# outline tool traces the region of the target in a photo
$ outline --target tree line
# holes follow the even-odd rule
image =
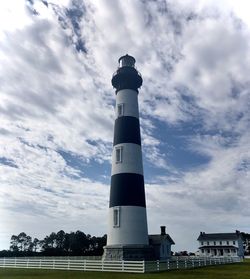
[[[41,240],[32,237],[23,232],[17,235],[12,235],[10,242],[10,249],[6,250],[0,251],[0,257],[23,256],[98,256],[103,254],[103,248],[106,244],[107,239],[107,235],[104,235],[101,237],[92,236],[83,232],[79,231],[67,233],[60,229],[57,233],[53,232]]]

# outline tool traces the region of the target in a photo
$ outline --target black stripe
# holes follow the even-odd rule
[[[122,143],[134,143],[140,145],[141,145],[140,128],[139,119],[135,117],[129,116],[124,116],[117,118],[115,121],[114,136],[113,145],[119,144]]]
[[[131,173],[119,173],[121,174],[116,174],[111,177],[110,201],[109,207],[120,206],[135,206],[146,207],[145,196],[144,182],[144,178],[143,175]]]

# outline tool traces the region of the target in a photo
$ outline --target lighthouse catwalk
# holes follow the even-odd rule
[[[135,60],[132,56],[126,55],[119,58],[119,68],[114,74],[112,80],[112,84],[116,91],[116,105],[115,109],[116,113],[114,132],[112,160],[111,186],[110,190],[109,213],[109,224],[107,241],[107,245],[104,250],[104,254],[103,258],[106,260],[121,260],[150,259],[152,255],[152,249],[149,245],[148,240],[148,234],[145,195],[140,130],[138,100],[138,90],[142,84],[142,77],[135,67]]]

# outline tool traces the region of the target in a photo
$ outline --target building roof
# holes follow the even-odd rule
[[[238,232],[232,233],[209,233],[201,232],[197,240],[202,241],[211,240],[235,240],[240,238],[241,236],[240,232],[236,231]]]
[[[164,240],[168,240],[171,244],[175,244],[175,243],[169,235],[169,234],[162,235],[160,234],[156,234],[155,235],[151,235],[147,236],[149,237],[149,242],[150,240],[151,244],[158,244],[160,245],[163,239]]]
[[[214,245],[215,246],[202,246],[198,248],[201,249],[211,249],[209,248],[214,249],[237,249],[239,248],[231,245],[232,246],[224,246],[226,245],[222,246],[218,246]]]

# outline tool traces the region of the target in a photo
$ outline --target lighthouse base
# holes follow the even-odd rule
[[[145,245],[110,245],[104,247],[104,253],[102,259],[102,260],[107,261],[116,261],[125,260],[127,261],[132,260],[130,261],[137,260],[153,260],[155,259],[153,246]]]

